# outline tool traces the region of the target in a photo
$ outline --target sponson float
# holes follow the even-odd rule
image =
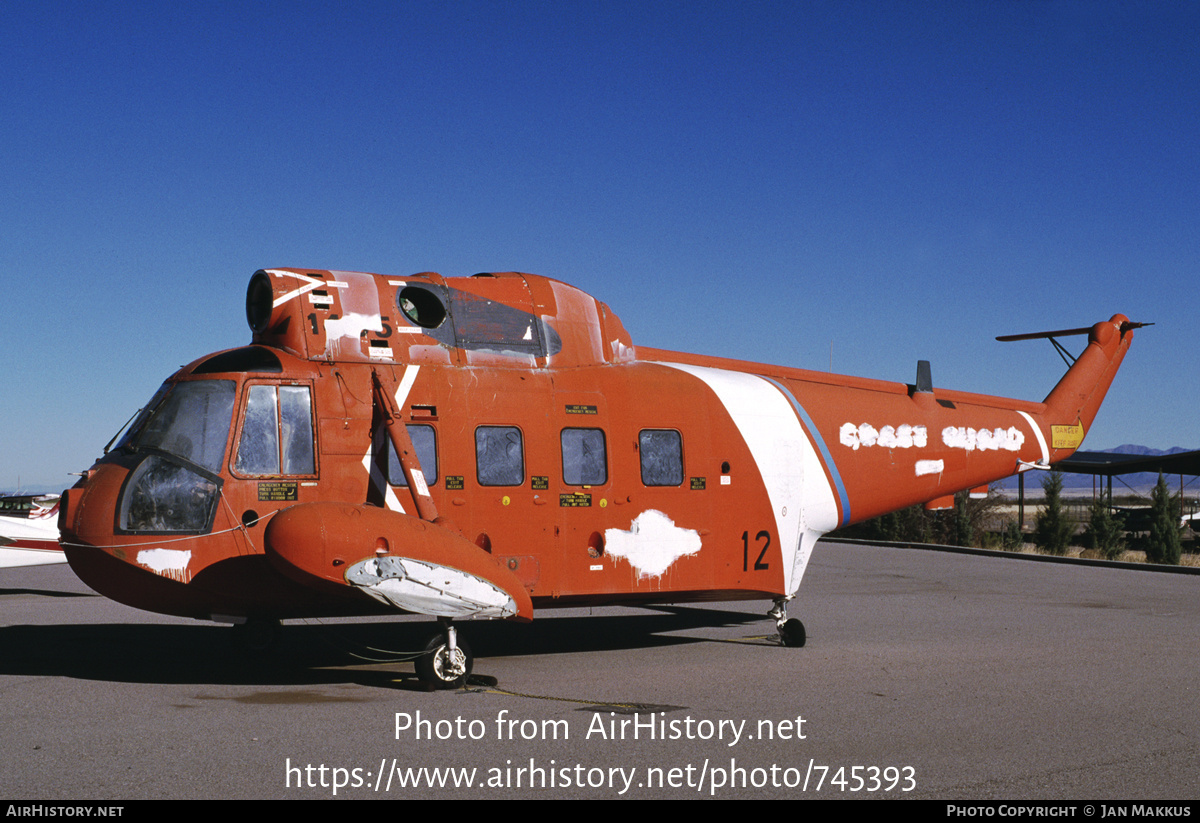
[[[268,629],[282,618],[396,612],[427,614],[442,622],[417,670],[435,684],[462,683],[472,660],[452,621],[465,618],[530,620],[538,608],[768,598],[784,645],[804,645],[804,625],[785,615],[818,538],[829,530],[917,503],[926,503],[1067,457],[1080,445],[1139,325],[1119,315],[1090,327],[1086,349],[1043,403],[1009,400],[933,388],[924,362],[912,386],[636,347],[607,305],[564,283],[518,272],[451,278],[425,273],[404,277],[288,268],[257,271],[245,299],[252,344],[199,358],[167,380],[119,440],[64,497],[60,519],[67,558],[84,582],[113,599],[144,609]]]

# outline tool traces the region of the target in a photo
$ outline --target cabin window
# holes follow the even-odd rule
[[[515,427],[493,426],[482,426],[476,429],[477,475],[480,485],[489,486],[522,485],[524,481],[523,448],[521,431]]]
[[[314,443],[310,392],[308,386],[251,385],[249,389],[235,467],[236,472],[245,475],[311,475],[315,473]]]
[[[564,482],[569,485],[600,485],[607,481],[605,436],[601,429],[564,429],[561,433],[561,444]]]
[[[647,486],[680,486],[683,481],[681,434],[674,430],[642,430],[639,434],[639,447],[642,483]]]
[[[438,481],[438,469],[435,432],[433,427],[428,425],[409,424],[406,427],[420,465],[421,472],[427,484],[432,485]],[[408,483],[394,445],[389,451],[388,473],[389,483],[394,486],[407,487]]]

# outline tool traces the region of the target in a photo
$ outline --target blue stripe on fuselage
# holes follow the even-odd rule
[[[829,473],[840,501],[842,514],[839,525],[846,525],[850,519],[850,504],[847,491],[827,446],[810,416],[786,387],[778,381],[773,378],[762,376],[778,388],[789,401],[817,448]]]

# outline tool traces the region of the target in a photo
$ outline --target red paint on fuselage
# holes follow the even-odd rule
[[[1075,448],[1051,447],[1051,425],[1088,427],[1133,337],[1120,316],[1094,327],[1088,349],[1044,404],[940,390],[924,394],[904,385],[634,347],[621,323],[605,305],[563,283],[519,274],[446,279],[430,274],[406,277],[288,269],[256,273],[247,299],[254,345],[202,358],[168,379],[172,392],[196,382],[222,381],[166,415],[164,400],[67,495],[62,523],[68,560],[87,584],[116,600],[155,611],[199,617],[293,616],[387,612],[386,608],[339,579],[344,564],[401,550],[390,531],[411,540],[415,498],[397,477],[380,482],[382,420],[372,381],[394,398],[401,421],[434,445],[421,464],[440,523],[463,539],[450,554],[472,544],[522,585],[535,606],[779,597],[794,592],[813,542],[822,531],[1009,476],[1024,463],[1063,459]],[[329,502],[378,505],[395,510],[339,545],[337,559],[322,545],[271,558],[264,535],[268,521],[282,509]],[[299,432],[281,409],[298,398],[308,403]],[[764,399],[770,411],[730,402],[745,390]],[[779,434],[782,455],[804,458],[774,461],[762,438]],[[264,442],[259,429],[276,437],[265,458],[247,456]],[[274,404],[274,421],[248,410],[264,398]],[[661,462],[646,452],[664,443]]]

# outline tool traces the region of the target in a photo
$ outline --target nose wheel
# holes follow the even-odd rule
[[[806,642],[806,630],[803,623],[799,619],[787,618],[786,606],[791,597],[775,599],[773,608],[768,612],[768,617],[775,620],[780,642],[782,646],[796,648],[803,647]]]
[[[473,656],[468,645],[458,637],[456,630],[447,620],[444,624],[444,631],[431,638],[415,665],[417,675],[425,683],[435,689],[452,689],[462,687],[471,673],[473,665]]]

